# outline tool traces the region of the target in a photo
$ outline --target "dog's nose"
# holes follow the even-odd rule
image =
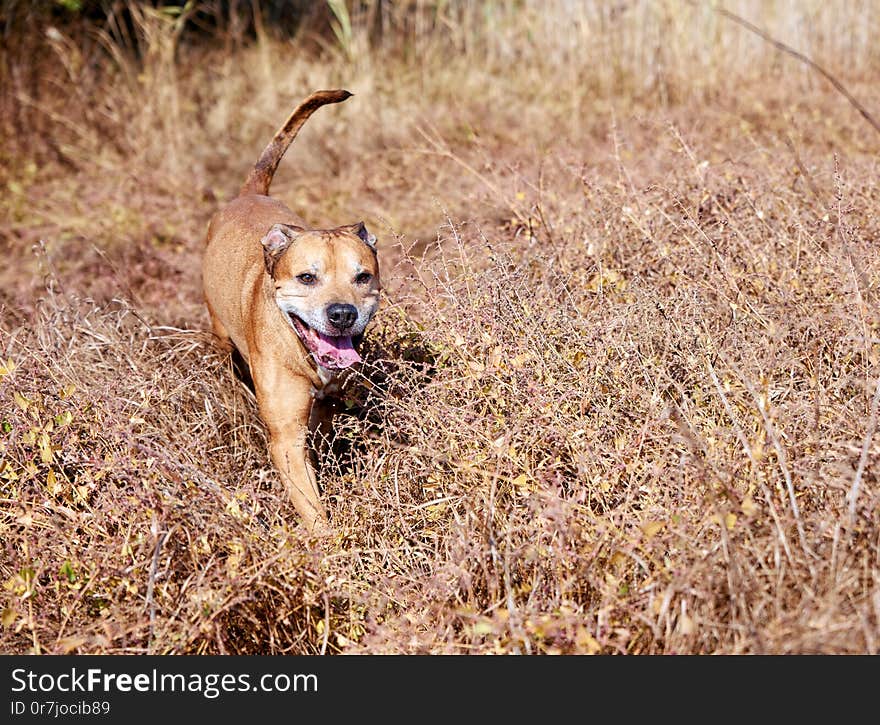
[[[335,303],[328,306],[326,312],[328,320],[333,327],[340,331],[344,331],[350,328],[354,323],[359,315],[356,307],[352,305]]]

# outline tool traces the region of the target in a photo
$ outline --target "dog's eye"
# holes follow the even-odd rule
[[[355,277],[355,282],[359,284],[364,284],[368,283],[372,280],[373,276],[372,274],[366,272],[362,272]]]
[[[297,278],[302,284],[307,285],[311,285],[315,283],[316,279],[315,275],[308,273],[304,273],[297,276]]]

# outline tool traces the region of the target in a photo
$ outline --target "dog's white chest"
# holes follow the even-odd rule
[[[326,396],[338,393],[341,387],[339,371],[331,370],[318,365],[317,372],[322,384],[321,388],[313,387],[312,392],[313,397],[317,399],[322,399]]]

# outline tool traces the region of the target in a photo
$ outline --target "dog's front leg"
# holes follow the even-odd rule
[[[308,426],[312,402],[311,383],[307,378],[291,375],[289,371],[272,364],[267,365],[255,360],[252,369],[258,406],[269,433],[270,456],[280,474],[289,496],[308,529],[313,530],[327,523],[326,513],[320,501],[319,492],[307,447],[309,430]]]

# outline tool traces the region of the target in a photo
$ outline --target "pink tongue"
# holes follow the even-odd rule
[[[332,360],[338,368],[345,368],[361,361],[361,357],[353,347],[351,336],[331,337],[316,331],[318,340],[316,352],[317,356],[323,360]]]

